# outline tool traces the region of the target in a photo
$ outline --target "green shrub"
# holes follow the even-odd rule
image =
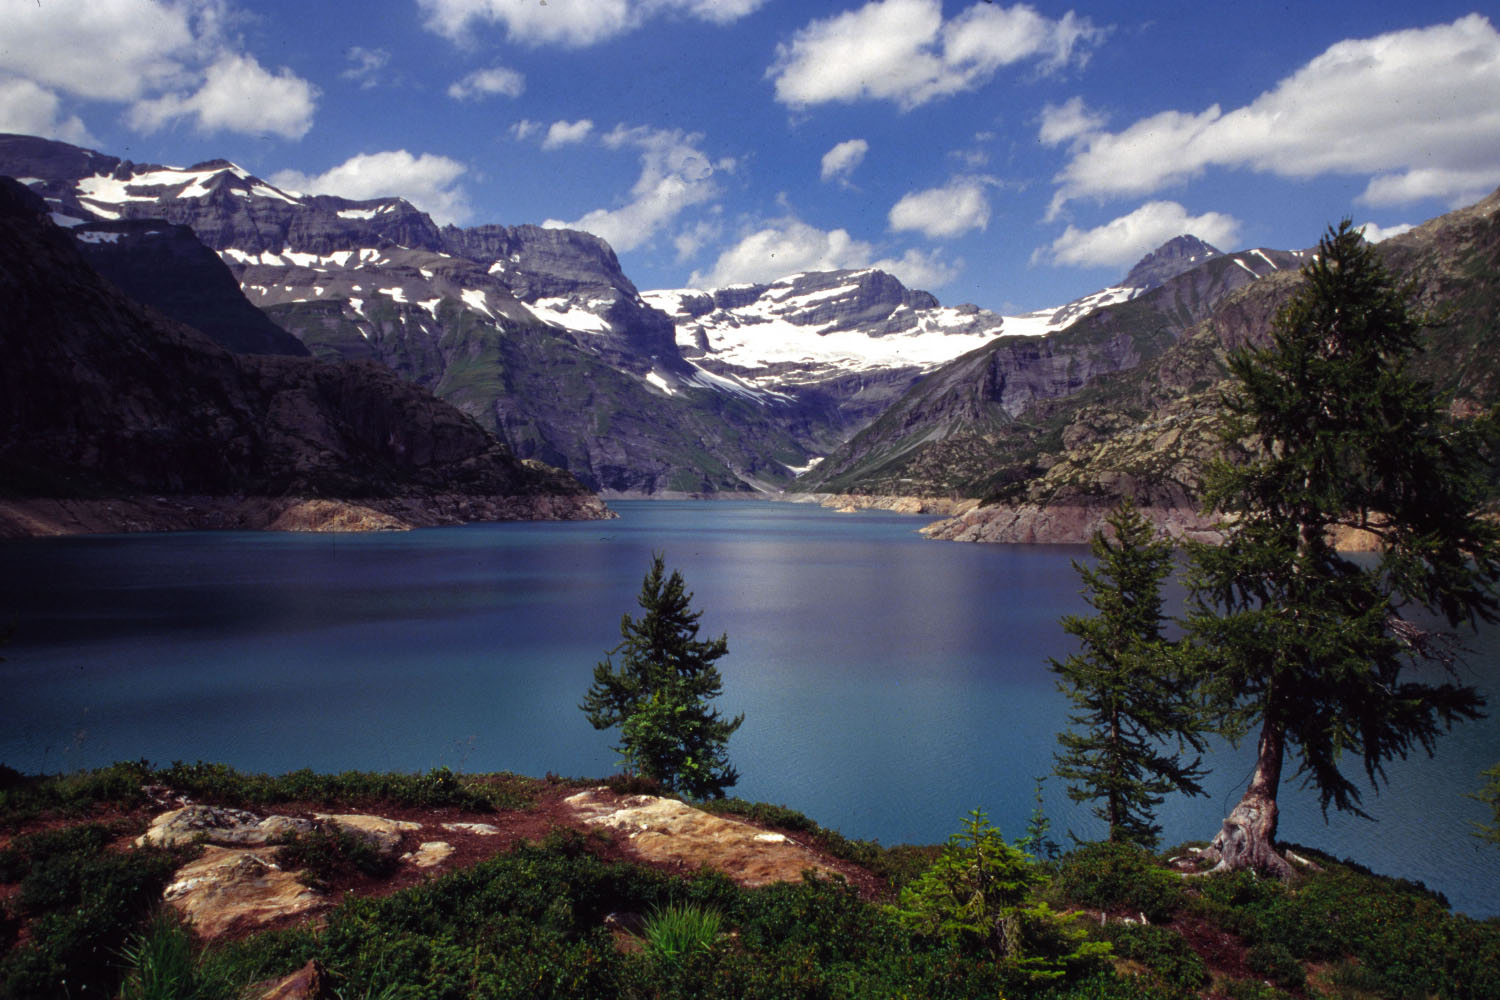
[[[1300,990],[1305,986],[1306,976],[1304,967],[1283,944],[1263,943],[1253,946],[1247,953],[1246,964],[1252,971],[1273,981],[1276,985],[1289,990]]]
[[[1202,959],[1187,943],[1180,934],[1165,927],[1117,922],[1111,922],[1104,927],[1103,937],[1111,943],[1116,956],[1141,963],[1157,975],[1164,985],[1191,995],[1206,985],[1210,978]]]
[[[1084,845],[1063,858],[1058,866],[1055,886],[1067,901],[1078,906],[1134,916],[1142,914],[1153,924],[1167,921],[1186,901],[1180,877],[1160,866],[1152,855],[1135,845],[1104,842]]]
[[[104,849],[116,837],[112,828],[90,823],[18,837],[6,852],[10,863],[26,866],[14,902],[16,914],[27,921],[30,940],[0,956],[0,996],[31,998],[77,996],[83,989],[112,993],[121,981],[117,955],[150,911],[187,852],[147,848],[125,852]]]
[[[1217,990],[1230,1000],[1293,1000],[1290,994],[1274,987],[1255,980],[1230,979],[1218,983]]]
[[[366,838],[335,826],[325,825],[290,838],[277,849],[275,857],[278,865],[284,869],[301,871],[303,881],[311,887],[325,889],[344,878],[355,875],[383,878],[393,873],[400,865],[393,856],[383,853]]]
[[[1074,916],[1053,913],[1047,904],[1033,898],[1033,893],[1047,878],[1027,856],[1007,842],[978,809],[974,810],[931,868],[902,892],[896,913],[901,922],[921,935],[949,940],[969,950],[985,950],[998,961],[1006,974],[1021,982],[1036,984],[1084,972],[1108,952],[1108,945],[1089,941]]]

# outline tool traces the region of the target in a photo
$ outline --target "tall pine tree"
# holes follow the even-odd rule
[[[1188,679],[1180,669],[1172,644],[1163,637],[1160,586],[1172,570],[1172,548],[1127,498],[1108,518],[1110,533],[1096,532],[1091,541],[1096,566],[1075,565],[1085,584],[1084,598],[1098,614],[1090,617],[1069,616],[1062,619],[1063,629],[1080,640],[1082,651],[1050,666],[1060,677],[1059,686],[1076,708],[1069,718],[1073,728],[1057,737],[1064,750],[1057,754],[1055,772],[1067,782],[1072,801],[1097,801],[1092,813],[1107,824],[1109,841],[1128,841],[1154,848],[1161,828],[1154,821],[1153,810],[1171,791],[1202,795],[1200,758],[1185,759],[1186,746],[1202,752],[1203,741]]]
[[[722,692],[722,678],[714,663],[727,653],[727,636],[701,642],[697,637],[700,613],[691,610],[692,593],[686,591],[679,571],[665,575],[663,554],[655,553],[637,600],[644,613],[638,619],[624,614],[621,624],[622,641],[594,668],[594,681],[580,706],[596,729],[621,728],[619,751],[628,767],[670,789],[696,798],[721,797],[739,776],[727,759],[727,739],[742,724],[743,716],[726,719],[708,703]],[[612,657],[621,657],[617,668]]]
[[[1370,784],[1378,789],[1387,762],[1420,747],[1431,753],[1436,735],[1457,720],[1475,717],[1484,703],[1477,692],[1431,664],[1452,664],[1448,646],[1418,623],[1422,615],[1438,614],[1451,627],[1495,618],[1500,555],[1495,524],[1479,518],[1483,442],[1494,431],[1492,420],[1450,421],[1433,392],[1409,372],[1409,360],[1420,344],[1420,324],[1375,253],[1347,221],[1325,235],[1299,289],[1274,319],[1271,345],[1234,352],[1226,444],[1250,450],[1243,462],[1217,462],[1206,479],[1208,503],[1225,517],[1226,537],[1222,546],[1195,546],[1189,630],[1209,693],[1233,733],[1258,731],[1256,763],[1248,788],[1213,842],[1220,868],[1286,873],[1289,866],[1274,850],[1279,788],[1287,752],[1300,757],[1299,772],[1320,794],[1322,807],[1360,812],[1360,789],[1341,767],[1346,756],[1361,762]],[[1334,547],[1339,531],[1361,528],[1377,545],[1373,558],[1349,558]]]

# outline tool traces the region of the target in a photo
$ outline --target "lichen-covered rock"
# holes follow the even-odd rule
[[[276,815],[264,816],[244,810],[193,804],[161,814],[154,818],[148,830],[134,841],[137,846],[169,847],[199,842],[223,845],[263,845],[313,830],[313,824],[308,820]]]
[[[454,853],[454,848],[445,841],[423,841],[415,851],[408,852],[402,855],[400,860],[415,867],[424,869],[438,866]]]

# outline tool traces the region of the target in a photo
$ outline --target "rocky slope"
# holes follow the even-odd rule
[[[927,371],[1005,333],[1049,331],[1103,304],[1132,296],[1138,288],[1112,289],[1058,310],[1007,319],[969,305],[949,308],[877,270],[797,274],[773,283],[700,292],[637,292],[607,244],[590,234],[531,226],[439,227],[406,202],[393,198],[359,201],[282,191],[223,159],[181,168],[141,164],[30,136],[0,136],[0,171],[16,175],[51,205],[56,221],[72,230],[121,286],[182,321],[211,327],[221,343],[236,351],[296,352],[279,327],[316,356],[375,361],[458,406],[507,441],[518,454],[567,468],[592,488],[629,493],[778,490],[877,416]],[[251,304],[273,321],[272,329],[231,332],[228,318],[183,312],[165,264],[188,261],[176,226],[189,228],[224,261]]]
[[[803,490],[929,496],[982,496],[1034,478],[1041,472],[1040,455],[1060,447],[1062,432],[1106,384],[1153,361],[1182,340],[1230,293],[1261,278],[1298,269],[1304,253],[1259,249],[1227,256],[1191,237],[1179,237],[1143,260],[1124,284],[1059,312],[1068,325],[1057,333],[997,339],[932,372],[796,485]]]
[[[355,501],[400,523],[434,523],[502,516],[602,517],[606,510],[575,481],[554,469],[520,462],[500,442],[462,414],[378,365],[321,363],[305,358],[230,353],[194,330],[136,303],[90,268],[73,237],[48,220],[46,205],[15,182],[0,181],[0,357],[0,477],[12,532],[36,531],[49,517],[27,503],[35,499],[69,501],[83,525],[116,498],[151,498],[162,526],[200,526],[199,519],[252,496],[269,498],[260,515],[274,521],[305,498]]]
[[[1152,508],[1157,521],[1173,534],[1208,538],[1212,526],[1197,510],[1195,497],[1202,467],[1219,452],[1218,419],[1225,352],[1244,345],[1267,343],[1273,316],[1300,283],[1299,273],[1286,271],[1228,294],[1180,341],[1143,366],[1102,381],[1078,396],[1076,404],[1035,415],[1044,432],[1012,451],[1032,472],[1008,483],[991,481],[988,505],[927,528],[930,537],[976,541],[1082,541],[1101,526],[1108,509],[1124,495]],[[1478,412],[1500,401],[1500,352],[1495,351],[1496,316],[1500,314],[1500,191],[1475,205],[1440,217],[1378,246],[1390,271],[1410,284],[1414,303],[1431,317],[1427,349],[1414,360],[1414,371],[1432,385],[1458,416]],[[1340,543],[1357,548],[1362,540],[1350,538]]]
[[[48,202],[56,221],[84,236],[136,220],[161,220],[189,228],[226,263],[251,304],[319,357],[374,361],[451,402],[509,443],[517,455],[566,467],[591,487],[630,492],[741,490],[787,482],[809,456],[774,413],[774,400],[698,370],[677,353],[672,321],[644,303],[606,243],[588,234],[529,226],[444,229],[400,198],[359,201],[282,191],[224,160],[210,160],[186,169],[136,163],[33,137],[0,135],[0,173],[11,173]]]

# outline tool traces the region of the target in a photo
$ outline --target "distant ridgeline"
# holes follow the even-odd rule
[[[372,361],[454,405],[509,445],[514,454],[564,468],[591,489],[635,495],[795,492],[983,500],[998,506],[943,529],[943,537],[1072,541],[1083,540],[1117,497],[1132,495],[1175,532],[1195,532],[1193,491],[1212,440],[1224,349],[1262,339],[1308,252],[1259,249],[1227,254],[1191,236],[1176,237],[1139,262],[1119,284],[1058,308],[1005,318],[969,304],[950,307],[878,270],[813,272],[713,290],[637,291],[607,243],[587,233],[534,226],[441,227],[402,199],[352,200],[282,191],[223,159],[184,168],[143,165],[32,136],[0,136],[0,168],[41,198],[95,266],[130,294],[233,351]],[[1495,400],[1495,351],[1475,350],[1491,332],[1496,264],[1494,197],[1380,245],[1391,268],[1414,282],[1419,301],[1448,317],[1434,333],[1432,377],[1461,410]]]
[[[190,232],[150,223],[116,223],[72,236],[51,221],[43,201],[14,181],[3,179],[0,193],[0,409],[0,534],[194,527],[381,528],[512,517],[601,517],[608,511],[574,479],[555,469],[517,460],[503,444],[459,411],[377,365],[321,362],[309,358],[283,332],[230,303],[223,307],[228,335],[270,353],[234,354],[163,312],[215,312],[214,285],[238,296],[234,283],[211,253],[205,259]],[[162,302],[161,311],[141,305],[100,276],[80,252],[80,240],[117,252],[139,241],[161,258],[181,253],[198,279],[180,303]]]

